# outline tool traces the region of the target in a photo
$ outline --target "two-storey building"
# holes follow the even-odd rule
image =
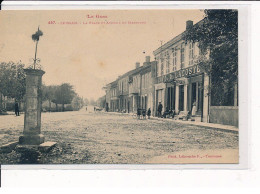
[[[110,111],[131,112],[136,112],[138,108],[146,109],[150,108],[153,113],[154,107],[153,108],[154,103],[154,87],[153,87],[156,76],[156,61],[151,62],[149,56],[147,56],[145,61],[141,67],[139,62],[136,63],[136,68],[126,73],[121,76],[116,80],[105,87],[106,91],[106,95],[107,107],[110,107]],[[112,97],[109,96],[113,87],[110,86],[116,83],[117,87],[116,93],[116,97],[113,98],[117,100],[117,109],[111,107],[112,106]]]
[[[197,43],[190,42],[186,42],[183,38],[183,32],[154,51],[154,53],[157,63],[157,77],[155,85],[155,105],[157,108],[160,101],[163,106],[163,111],[167,109],[174,110],[177,114],[181,111],[191,111],[194,104],[196,105],[196,116],[199,120],[207,122],[208,118],[208,108],[209,104],[207,92],[208,82],[209,82],[208,77],[200,68],[195,62],[199,54],[199,49]],[[186,28],[193,27],[193,22],[188,20],[186,23]]]
[[[140,72],[141,85],[140,86],[140,107],[143,109],[148,110],[150,107],[150,109],[153,115],[154,112],[154,85],[156,76],[155,71],[156,73],[156,68],[157,62],[155,61],[151,62],[150,60],[150,56],[148,56],[147,55],[146,60],[143,64],[142,68]]]
[[[118,91],[117,80],[113,82],[112,82],[105,87],[106,93],[106,110],[108,111],[115,112],[119,110],[119,104]]]

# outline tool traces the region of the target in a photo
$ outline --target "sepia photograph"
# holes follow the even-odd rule
[[[33,164],[200,164],[239,164],[239,83],[238,41],[238,9],[140,9],[92,10],[8,10],[0,12],[0,165]]]

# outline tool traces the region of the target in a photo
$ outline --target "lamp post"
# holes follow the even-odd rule
[[[42,83],[42,77],[45,72],[39,68],[37,66],[40,61],[37,57],[37,48],[40,36],[44,34],[40,31],[38,26],[38,31],[32,35],[32,41],[36,41],[36,45],[33,65],[28,68],[24,70],[26,74],[26,88],[25,103],[24,126],[23,135],[19,137],[19,145],[17,145],[16,150],[22,153],[21,159],[26,161],[29,157],[29,161],[34,163],[39,155],[39,151],[47,151],[56,145],[56,142],[44,142],[45,140],[44,136],[41,133],[41,117],[42,95],[41,89]]]
[[[32,40],[36,42],[35,55],[34,59],[32,60],[34,61],[33,65],[33,69],[36,69],[36,64],[41,61],[39,60],[41,59],[38,59],[36,58],[37,54],[37,48],[40,37],[41,35],[42,37],[43,33],[39,28],[39,25],[38,27],[38,31],[34,32],[36,33],[32,35]]]
[[[38,26],[38,31],[36,31],[36,33],[32,35],[32,40],[37,42],[36,43],[35,54],[34,60],[33,67],[24,70],[26,74],[26,82],[25,109],[24,124],[24,128],[23,135],[19,137],[19,142],[20,144],[29,145],[38,145],[44,142],[44,138],[42,134],[40,129],[41,127],[41,114],[42,94],[41,89],[42,81],[42,77],[45,72],[39,69],[36,69],[36,64],[40,60],[36,58],[37,54],[37,47],[40,36],[44,34],[40,31]]]

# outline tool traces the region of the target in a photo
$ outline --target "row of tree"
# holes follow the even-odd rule
[[[64,83],[60,85],[53,85],[47,86],[43,85],[42,88],[42,95],[43,101],[46,101],[46,99],[49,103],[49,110],[51,110],[51,103],[54,103],[56,106],[56,111],[58,111],[58,104],[61,104],[62,106],[62,111],[65,111],[65,105],[67,104],[71,104],[73,110],[79,110],[84,104],[83,99],[79,97],[76,93],[73,88],[73,86],[68,83]]]
[[[6,98],[15,99],[13,100],[20,103],[24,102],[24,98],[26,90],[26,76],[24,70],[25,65],[20,62],[16,63],[12,62],[1,62],[0,65],[0,110],[3,111],[3,97]],[[53,85],[49,86],[43,85],[42,88],[42,97],[43,101],[49,101],[49,108],[51,107],[51,103],[54,103],[56,106],[56,110],[58,110],[58,104],[62,105],[62,111],[65,111],[65,104],[71,104],[73,110],[79,110],[84,104],[83,99],[79,97],[75,91],[74,92],[73,86],[68,83],[64,83],[60,85]]]

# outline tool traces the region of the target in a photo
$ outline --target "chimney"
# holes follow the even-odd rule
[[[136,69],[140,67],[140,62],[136,62]]]
[[[189,20],[187,21],[186,22],[186,30],[187,30],[193,26],[193,21]]]
[[[146,63],[149,63],[150,61],[150,56],[146,56]]]

